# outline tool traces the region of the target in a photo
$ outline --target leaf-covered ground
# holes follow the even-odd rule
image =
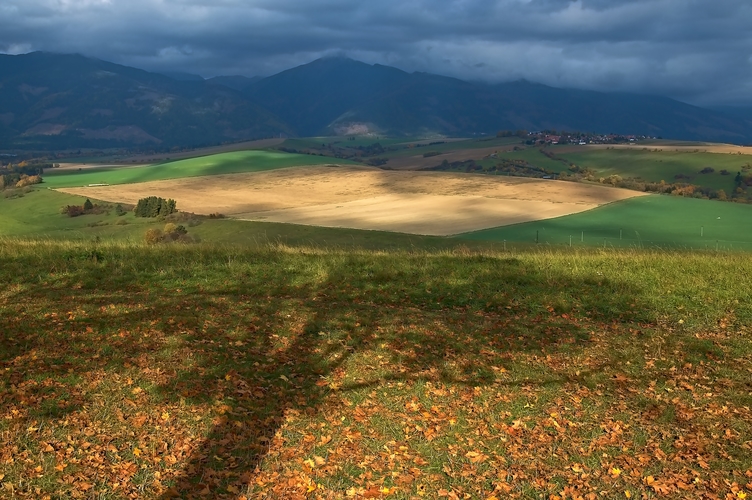
[[[156,248],[2,241],[0,251],[0,494],[4,498],[585,498],[752,498],[752,345],[748,326],[752,317],[752,258],[744,255],[606,251],[598,253],[350,253],[278,248],[247,250],[206,246]]]

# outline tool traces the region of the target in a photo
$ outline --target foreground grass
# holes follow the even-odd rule
[[[752,281],[749,255],[621,251],[500,253],[444,252],[344,252],[269,246],[253,250],[205,245],[152,247],[2,240],[0,250],[0,478],[3,496],[10,498],[192,498],[339,498],[343,497],[434,498],[741,498],[752,493],[752,413],[751,360]]]

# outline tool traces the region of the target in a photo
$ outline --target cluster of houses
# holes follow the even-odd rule
[[[635,143],[647,139],[656,139],[653,137],[641,135],[601,134],[575,133],[569,133],[565,132],[557,134],[545,131],[541,132],[528,132],[528,143],[545,145],[566,144],[577,144],[581,145],[594,144],[612,144]]]

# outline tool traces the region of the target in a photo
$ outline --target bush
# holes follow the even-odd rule
[[[83,205],[83,207],[84,211],[88,211],[93,210],[94,206],[92,202],[87,198]]]
[[[85,214],[85,210],[82,206],[72,205],[68,205],[62,208],[62,212],[70,217],[75,217],[80,216]]]
[[[149,244],[154,244],[158,243],[162,241],[164,236],[162,230],[156,228],[152,228],[146,231],[145,237],[145,241]]]
[[[163,242],[167,243],[172,242],[192,243],[194,239],[187,235],[188,231],[183,225],[177,225],[173,223],[167,223],[162,230],[154,228],[148,230],[145,235],[145,239],[147,243],[152,244]]]
[[[707,174],[712,173],[716,170],[713,168],[708,166],[708,167],[703,168],[700,172],[702,174]]]
[[[120,203],[115,206],[115,214],[118,216],[122,216],[126,214],[127,213]]]

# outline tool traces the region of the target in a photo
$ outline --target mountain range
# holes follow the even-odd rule
[[[190,73],[154,73],[83,56],[37,52],[18,56],[0,55],[0,149],[56,149],[94,147],[131,147],[149,149],[198,146],[273,136],[347,135],[369,133],[388,135],[432,135],[461,136],[495,133],[503,129],[543,130],[547,129],[658,136],[673,139],[752,143],[752,117],[732,109],[713,110],[697,107],[665,97],[556,88],[525,81],[491,84],[473,82],[420,72],[410,73],[384,65],[371,65],[345,58],[323,58],[269,77],[220,76],[206,80]]]

